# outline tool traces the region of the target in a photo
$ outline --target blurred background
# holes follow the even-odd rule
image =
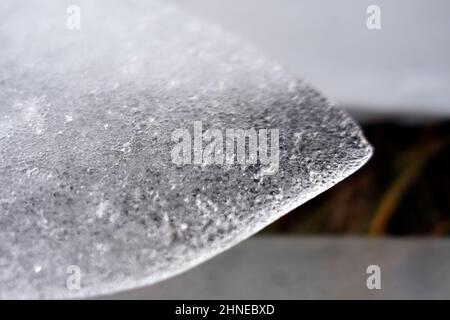
[[[220,25],[263,50],[268,56],[279,61],[291,72],[308,81],[338,106],[345,109],[360,122],[368,139],[375,148],[375,156],[363,169],[333,188],[294,211],[263,231],[267,233],[332,234],[446,235],[450,233],[450,44],[450,2],[443,0],[379,0],[375,1],[357,0],[276,0],[171,0],[193,14]],[[366,23],[379,18],[379,29],[369,29]],[[379,9],[378,18],[367,8],[375,4]]]

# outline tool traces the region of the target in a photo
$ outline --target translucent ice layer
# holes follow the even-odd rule
[[[331,107],[326,99],[249,46],[214,26],[197,21],[169,5],[152,1],[79,1],[76,7],[67,7],[59,1],[29,1],[25,4],[2,0],[0,7],[0,298],[51,298],[86,297],[154,283],[188,269],[247,238],[281,216],[345,178],[365,163],[372,152],[357,125],[342,112]],[[183,129],[195,140],[194,125],[200,122],[203,130],[215,129],[224,135],[228,129],[256,130],[278,130],[279,154],[276,170],[268,174],[267,167],[259,162],[247,164],[207,163],[176,164],[173,160],[173,133]]]

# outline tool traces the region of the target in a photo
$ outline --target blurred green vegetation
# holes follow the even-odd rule
[[[282,218],[264,230],[265,233],[337,234],[402,235],[429,235],[438,236],[450,234],[450,122],[421,125],[402,125],[386,122],[377,122],[363,127],[366,136],[375,148],[375,154],[366,166],[350,177]]]

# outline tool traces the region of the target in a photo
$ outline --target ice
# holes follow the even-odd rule
[[[73,30],[66,28],[67,8],[59,1],[31,1],[21,4],[8,0],[0,3],[0,281],[0,298],[62,298],[94,296],[153,283],[180,273],[233,246],[354,172],[368,160],[372,151],[357,125],[341,111],[334,109],[324,97],[243,42],[216,27],[186,15],[175,7],[154,1],[79,1],[81,29]],[[204,129],[279,129],[279,167],[269,175],[261,164],[243,165],[176,165],[171,158],[173,131],[184,128],[191,132],[195,121],[201,121]],[[71,284],[77,276],[81,282],[79,287]]]

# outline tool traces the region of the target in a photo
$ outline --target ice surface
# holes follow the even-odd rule
[[[324,97],[287,73],[277,64],[267,60],[253,48],[215,27],[193,19],[171,6],[152,1],[77,1],[81,11],[81,30],[70,30],[66,27],[67,5],[57,1],[29,1],[25,4],[9,0],[0,3],[0,225],[0,298],[51,298],[86,297],[149,284],[177,274],[236,244],[357,170],[371,156],[371,149],[357,125],[342,112],[331,107]],[[171,134],[178,128],[192,129],[194,121],[202,121],[204,128],[279,129],[280,149],[279,171],[272,175],[263,175],[262,165],[175,165],[171,158]],[[81,289],[71,286],[74,274],[70,266],[76,266],[81,273]]]

